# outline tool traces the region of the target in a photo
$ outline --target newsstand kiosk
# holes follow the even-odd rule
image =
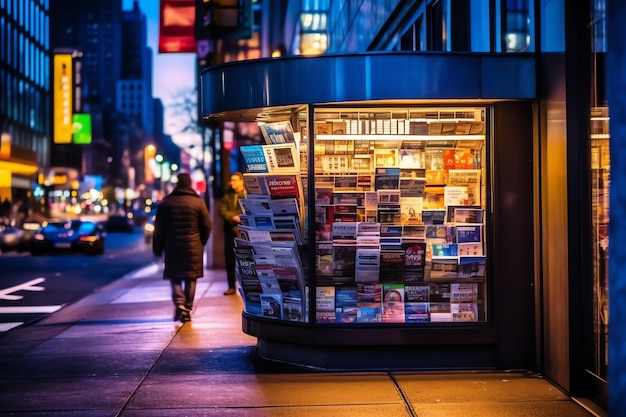
[[[242,315],[242,331],[257,338],[257,352],[266,359],[326,370],[423,369],[526,369],[535,368],[533,174],[535,67],[533,56],[378,53],[373,54],[266,59],[225,64],[205,69],[201,75],[202,116],[216,121],[257,121],[265,142],[238,148],[246,165],[242,223],[236,245],[238,287],[245,306]]]

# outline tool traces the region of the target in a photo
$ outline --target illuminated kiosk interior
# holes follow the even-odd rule
[[[534,367],[534,318],[533,277],[533,141],[534,59],[529,56],[379,53],[360,55],[283,58],[232,63],[209,68],[201,73],[202,117],[218,121],[258,121],[265,143],[239,147],[246,164],[242,224],[236,250],[238,282],[244,296],[243,331],[257,338],[257,353],[264,358],[319,369],[528,369]]]

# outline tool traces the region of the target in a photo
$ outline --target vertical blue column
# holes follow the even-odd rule
[[[611,243],[609,247],[609,407],[610,416],[626,416],[626,41],[626,24],[626,3],[622,0],[607,0],[607,90],[610,118],[610,157],[611,161],[610,186],[610,224],[609,235]]]

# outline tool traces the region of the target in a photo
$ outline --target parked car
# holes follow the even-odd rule
[[[120,232],[133,233],[133,222],[128,216],[124,215],[110,215],[105,223],[105,227],[107,232]]]
[[[5,252],[14,250],[20,252],[29,250],[31,236],[37,231],[40,226],[38,221],[30,219],[26,219],[21,226],[5,225],[0,225],[0,252]]]
[[[84,221],[76,219],[69,220],[49,221],[43,223],[41,228],[32,236],[30,243],[30,251],[32,255],[39,255],[43,252],[48,251],[81,251],[88,254],[102,254],[104,251],[106,232],[104,226],[90,221]]]
[[[19,227],[13,226],[0,226],[0,252],[5,252],[14,250],[19,252],[28,248],[29,242],[28,235],[25,230]]]

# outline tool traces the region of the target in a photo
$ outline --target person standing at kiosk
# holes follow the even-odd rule
[[[228,288],[223,295],[230,295],[235,294],[236,283],[235,270],[234,238],[238,236],[238,226],[240,219],[239,215],[242,211],[238,201],[239,198],[245,198],[245,193],[243,175],[239,172],[234,172],[230,178],[230,185],[229,189],[223,196],[220,210],[220,214],[224,221],[225,251],[226,266],[227,272]]]

